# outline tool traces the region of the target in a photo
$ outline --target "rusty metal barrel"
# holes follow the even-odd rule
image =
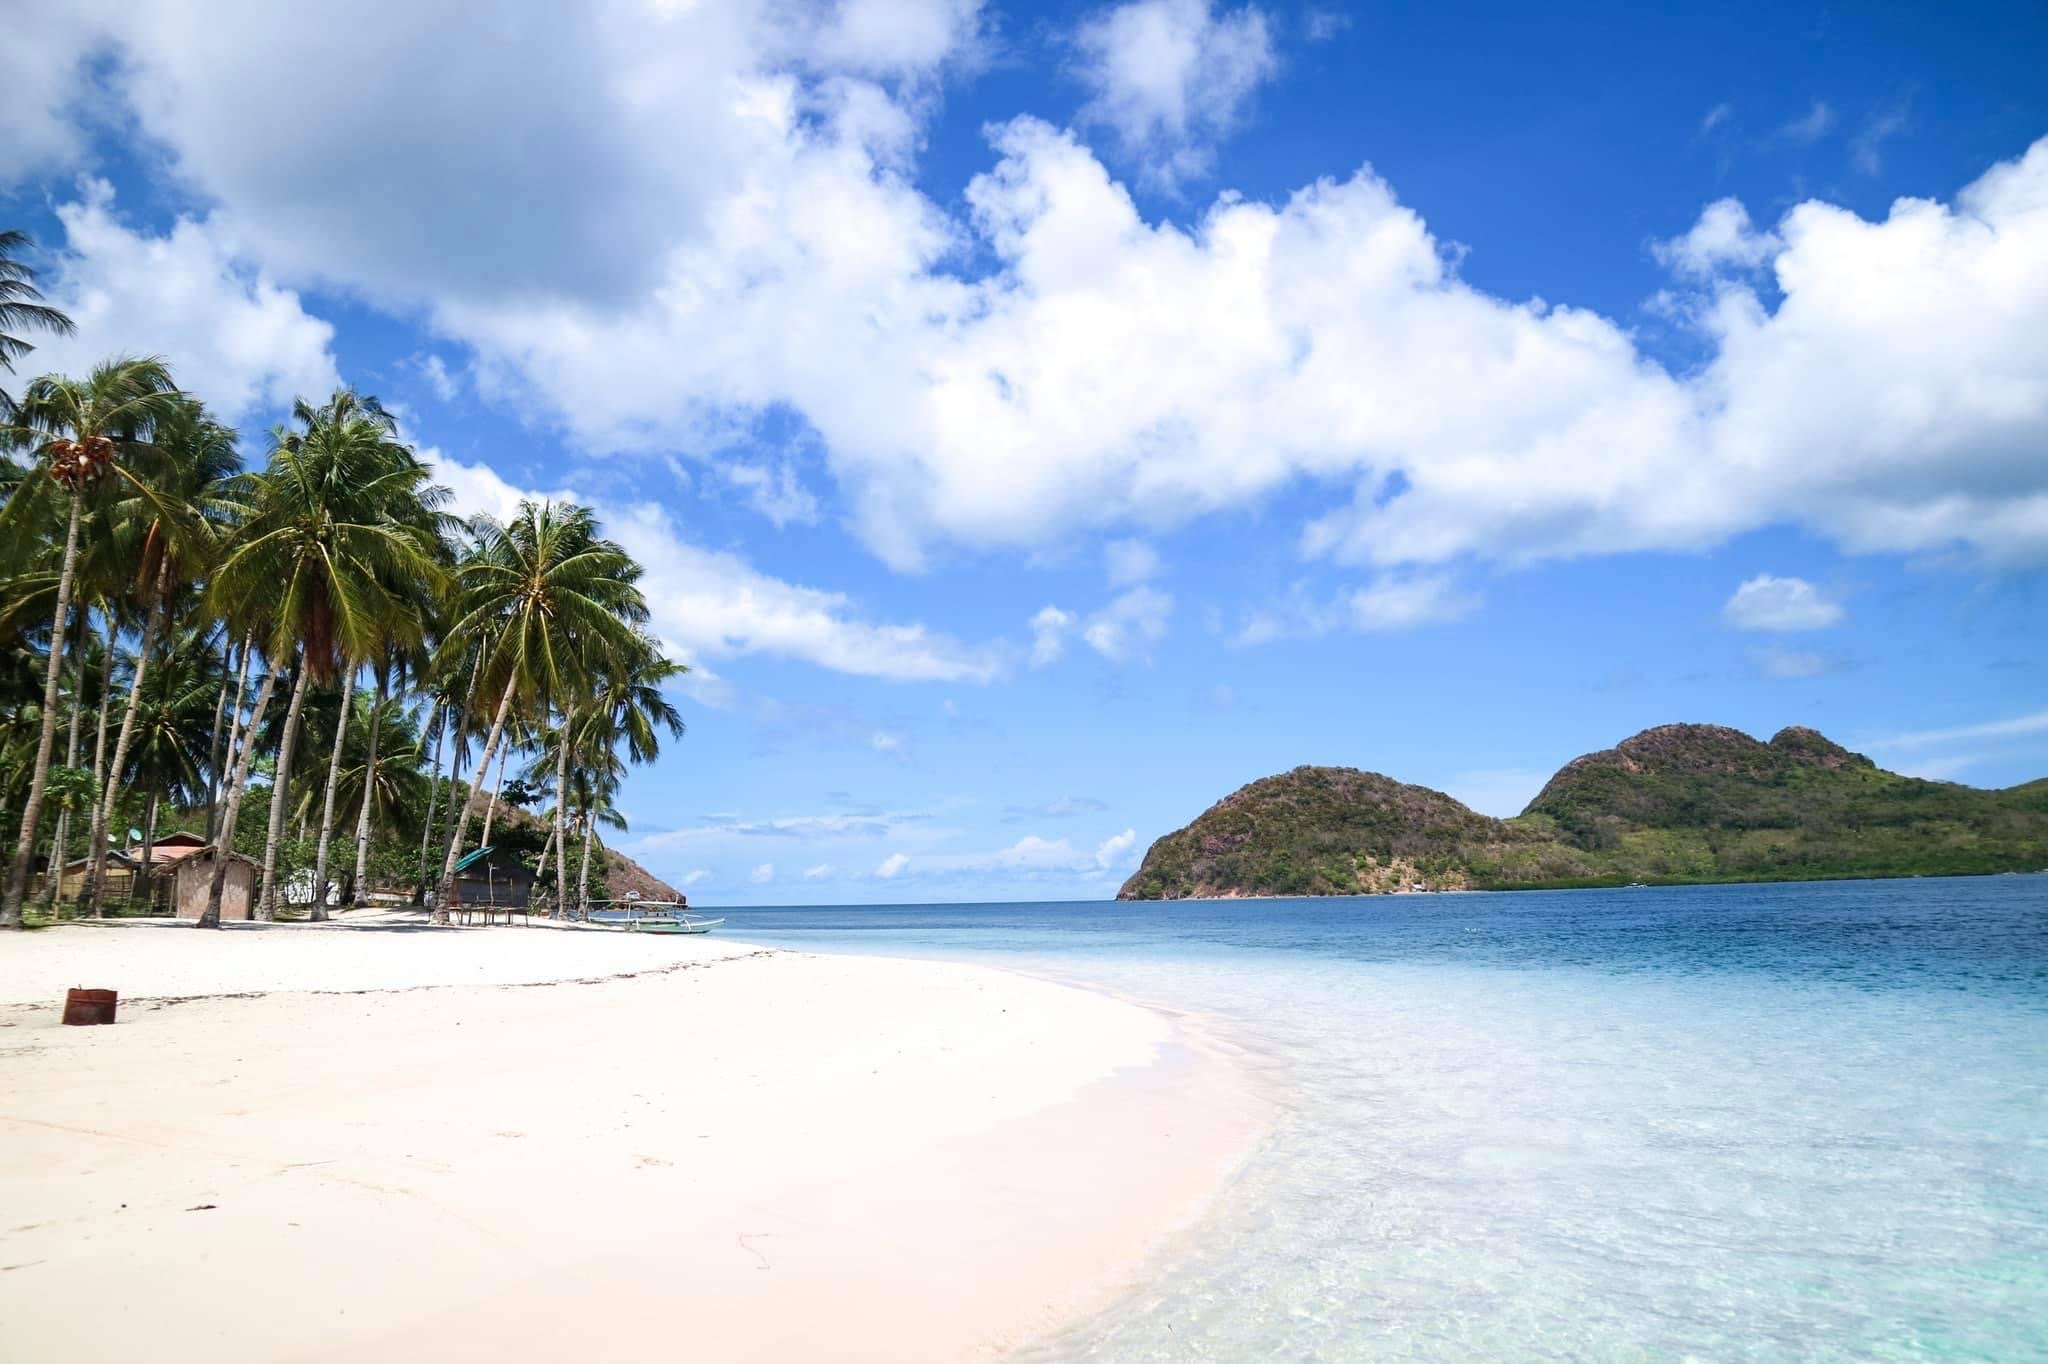
[[[74,988],[67,992],[62,1021],[66,1025],[86,1025],[113,1024],[116,1020],[118,994],[115,990]]]

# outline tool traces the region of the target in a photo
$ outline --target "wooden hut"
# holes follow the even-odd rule
[[[177,918],[196,920],[202,915],[208,903],[217,854],[213,847],[204,847],[179,857],[170,871],[173,886],[171,900]],[[230,850],[221,906],[221,920],[248,920],[254,917],[260,866],[255,860]]]
[[[493,847],[482,847],[466,855],[457,862],[454,881],[455,895],[449,906],[451,910],[491,910],[526,911],[530,905],[535,873],[508,853]]]

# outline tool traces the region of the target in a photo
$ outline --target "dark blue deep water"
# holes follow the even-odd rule
[[[1199,1229],[1164,1256],[1146,1289],[1039,1351],[1044,1360],[2048,1359],[2048,876],[1324,900],[730,910],[726,936],[805,949],[969,958],[1091,983],[1194,1014],[1243,1053],[1281,1109],[1274,1131]]]

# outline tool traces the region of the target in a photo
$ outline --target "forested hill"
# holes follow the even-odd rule
[[[2048,869],[2048,779],[2004,790],[1986,790],[1890,773],[1808,728],[1788,727],[1765,743],[1732,728],[1682,724],[1649,729],[1610,749],[1578,757],[1556,773],[1521,815],[1505,821],[1478,814],[1444,793],[1349,768],[1303,767],[1251,783],[1221,800],[1187,826],[1157,840],[1118,898],[1349,894],[1433,890],[1968,874]]]

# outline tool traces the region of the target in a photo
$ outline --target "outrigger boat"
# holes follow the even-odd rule
[[[691,914],[684,903],[671,901],[652,901],[630,898],[618,901],[593,901],[587,915],[587,922],[615,927],[628,931],[673,934],[704,934],[723,923],[723,918],[709,918]]]

